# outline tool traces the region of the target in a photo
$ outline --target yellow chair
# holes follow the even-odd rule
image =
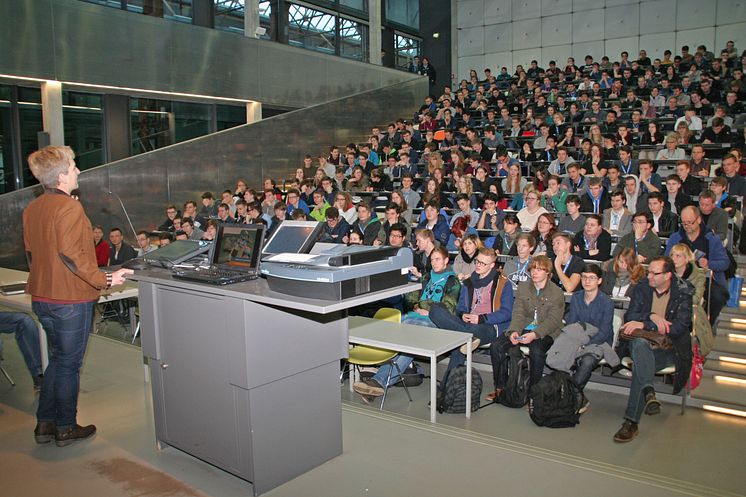
[[[347,364],[353,367],[350,371],[350,381],[354,381],[354,372],[355,368],[377,366],[381,366],[388,363],[396,369],[410,402],[413,401],[406,385],[403,381],[403,373],[393,359],[399,354],[395,351],[360,345],[361,346],[355,346],[349,350],[349,356],[347,360]],[[374,314],[374,319],[397,323],[401,323],[401,312],[393,308],[381,308]],[[388,385],[391,375],[391,370],[385,384],[381,404],[379,408],[382,411],[388,389]]]

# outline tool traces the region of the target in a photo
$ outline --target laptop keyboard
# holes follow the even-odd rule
[[[190,269],[182,269],[174,271],[173,277],[180,279],[195,281],[211,284],[220,285],[226,285],[246,281],[257,279],[259,275],[256,273],[249,273],[217,268],[211,268],[198,270]]]

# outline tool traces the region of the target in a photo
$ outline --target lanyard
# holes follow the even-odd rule
[[[624,175],[628,175],[630,173],[631,167],[631,158],[626,168],[623,163],[620,161],[621,168]]]
[[[522,267],[520,261],[518,261],[518,268],[517,273],[520,274],[525,274],[527,270],[527,266],[528,266],[531,260],[530,256],[526,261]]]
[[[565,274],[566,274],[568,268],[572,259],[572,255],[571,254],[567,261],[565,264],[562,271],[564,275]]]

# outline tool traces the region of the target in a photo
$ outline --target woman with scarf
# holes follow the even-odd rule
[[[402,319],[402,323],[430,327],[436,327],[429,315],[432,307],[437,302],[446,313],[454,313],[461,288],[461,284],[455,273],[449,268],[448,251],[443,247],[435,247],[430,254],[430,264],[432,268],[422,276],[422,291],[407,294],[405,298],[405,309],[410,309]],[[399,382],[401,373],[407,369],[413,361],[412,357],[400,354],[394,359],[395,367],[390,363],[381,366],[372,378],[354,383],[353,389],[360,394],[366,403],[370,403],[377,397],[383,395],[386,385],[391,386]]]
[[[484,245],[478,235],[474,234],[470,234],[465,236],[461,242],[461,248],[453,263],[453,270],[460,281],[468,278],[473,272],[476,266],[475,258],[478,252]]]
[[[602,292],[612,297],[626,297],[630,296],[634,287],[645,275],[645,270],[638,260],[634,249],[628,246],[618,254],[607,268],[603,275],[603,280],[600,289]]]
[[[518,284],[530,279],[528,268],[532,258],[531,255],[536,245],[536,239],[529,233],[521,233],[516,238],[515,243],[515,247],[517,255],[508,260],[504,265],[502,274],[512,283],[513,290],[517,290]]]
[[[691,283],[694,288],[694,292],[692,301],[694,309],[693,319],[694,327],[694,333],[699,343],[701,353],[705,358],[712,348],[714,341],[711,324],[705,310],[704,301],[705,286],[707,277],[706,274],[707,270],[696,265],[694,254],[686,244],[680,243],[672,247],[669,254],[674,264],[675,271],[678,277]]]
[[[515,245],[515,241],[517,237],[521,232],[521,225],[520,221],[515,213],[507,213],[503,220],[503,229],[499,231],[494,240],[492,248],[499,254],[515,256],[517,253]]]

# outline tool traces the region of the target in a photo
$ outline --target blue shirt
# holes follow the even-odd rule
[[[597,334],[592,337],[588,344],[601,344],[605,342],[612,346],[614,337],[613,328],[614,304],[607,295],[599,291],[594,299],[590,304],[586,304],[583,289],[574,293],[571,300],[568,312],[565,317],[566,324],[581,323],[585,323],[593,325],[599,330]]]

